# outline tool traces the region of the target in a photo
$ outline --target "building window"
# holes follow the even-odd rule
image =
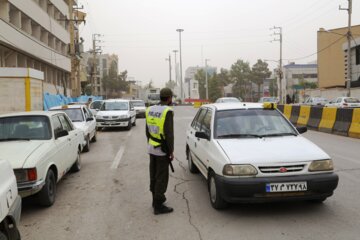
[[[305,78],[303,79],[310,78],[317,78],[317,74],[292,74],[292,78],[294,79]]]
[[[360,46],[357,46],[356,49],[356,65],[360,65]]]

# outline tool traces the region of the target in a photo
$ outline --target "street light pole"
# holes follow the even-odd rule
[[[178,78],[177,63],[177,54],[178,50],[173,50],[173,51],[175,55],[175,80],[177,86],[178,84]]]
[[[281,90],[277,92],[280,94],[278,94],[280,99],[280,103],[283,103],[283,93],[282,80],[283,76],[282,67],[282,45],[283,37],[282,39],[283,34],[282,31],[282,27],[276,27],[274,26],[271,30],[278,30],[278,32],[274,32],[274,35],[279,35],[279,39],[275,39],[272,41],[279,41],[280,43],[280,52],[279,69],[279,73],[278,71],[279,77],[279,90]],[[286,94],[286,85],[285,87],[285,96]]]
[[[351,57],[351,40],[352,36],[351,29],[351,23],[352,5],[352,0],[348,0],[348,8],[341,8],[341,6],[339,6],[339,10],[344,10],[348,11],[348,23],[347,42],[348,43],[347,50],[347,77],[346,81],[347,95],[349,98],[351,95],[351,76],[352,72]]]
[[[208,89],[209,89],[208,84],[208,75],[207,66],[207,62],[211,60],[209,59],[205,59],[205,73],[206,89],[206,100],[210,99],[209,98],[209,96]]]
[[[183,102],[184,95],[183,94],[183,87],[182,70],[182,52],[181,37],[181,33],[185,30],[183,29],[178,29],[175,31],[179,32],[179,46],[180,62],[180,84],[181,102]]]
[[[169,53],[169,58],[164,59],[167,61],[169,61],[169,82],[173,81],[172,80],[171,71],[172,70],[171,63],[171,56]]]

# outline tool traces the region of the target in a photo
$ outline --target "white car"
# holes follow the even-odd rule
[[[240,102],[242,101],[237,98],[233,97],[223,97],[218,99],[217,99],[215,103],[229,103]]]
[[[328,102],[329,101],[325,98],[321,97],[311,97],[307,98],[304,102],[303,105],[316,106],[325,106]]]
[[[0,159],[0,240],[9,239],[20,240],[20,236],[18,228],[21,212],[21,198],[18,194],[16,179],[12,168],[10,164],[5,160]]]
[[[136,112],[136,116],[138,117],[142,117],[145,118],[145,114],[146,110],[145,102],[142,100],[131,100],[131,102],[133,105]]]
[[[333,162],[327,154],[314,144],[299,134],[307,131],[305,127],[296,129],[271,103],[231,103],[227,104],[214,104],[202,106],[199,110],[187,131],[187,137],[186,150],[190,172],[195,173],[199,170],[208,181],[210,201],[214,208],[219,209],[226,207],[227,203],[256,202],[295,200],[312,200],[321,202],[332,195],[338,183],[338,177],[333,171]]]
[[[103,102],[103,100],[94,100],[96,101],[92,101],[89,105],[89,108],[93,115],[96,116],[98,111],[99,111]]]
[[[331,101],[327,104],[324,106],[329,107],[346,108],[356,108],[360,107],[360,101],[358,98],[352,97],[339,97]]]
[[[71,121],[64,112],[35,112],[29,112],[8,114],[0,116],[0,159],[4,159],[8,160],[15,172],[19,194],[23,197],[37,194],[38,203],[44,206],[50,206],[55,202],[56,192],[56,183],[70,170],[79,171],[81,167],[80,153],[82,149],[82,144],[84,140],[82,131],[74,127]]]
[[[113,99],[109,100],[105,100],[102,105],[100,111],[96,114],[97,129],[107,128],[122,127],[126,127],[129,131],[132,126],[136,126],[136,113],[133,105],[130,100],[118,99]]]
[[[96,122],[95,118],[92,113],[86,106],[87,105],[66,105],[62,106],[59,106],[51,108],[50,111],[62,111],[66,113],[68,115],[72,122],[75,127],[83,131],[84,135],[83,150],[84,152],[88,152],[90,149],[90,142],[96,142]]]
[[[274,103],[279,103],[279,101],[277,97],[261,97],[258,102],[261,103],[267,102]]]

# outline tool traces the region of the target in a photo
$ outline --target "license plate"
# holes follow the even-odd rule
[[[307,191],[307,182],[287,182],[285,183],[270,183],[266,184],[266,192],[296,192]]]

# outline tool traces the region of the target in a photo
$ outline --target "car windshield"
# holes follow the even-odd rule
[[[18,116],[14,117],[8,117],[0,118],[0,141],[7,141],[28,140],[47,140],[51,138],[51,131],[49,121],[47,117],[43,116]]]
[[[66,113],[68,115],[72,122],[81,122],[85,121],[82,112],[81,108],[67,108],[69,109],[64,109],[54,110],[57,111],[62,111]]]
[[[360,100],[356,98],[345,98],[344,101],[346,103],[360,103]]]
[[[89,108],[92,109],[100,109],[103,102],[104,101],[95,101],[91,103]]]
[[[222,98],[224,99],[220,99],[219,102],[227,103],[230,102],[240,102],[240,100],[236,98]]]
[[[242,110],[225,110],[216,112],[215,129],[215,138],[230,138],[253,137],[280,136],[293,135],[298,135],[294,129],[277,110],[259,109],[244,109]]]
[[[129,110],[129,106],[128,102],[103,102],[105,103],[101,106],[101,110],[104,111],[125,110]]]
[[[145,103],[142,101],[133,101],[133,106],[136,107],[145,107]]]

